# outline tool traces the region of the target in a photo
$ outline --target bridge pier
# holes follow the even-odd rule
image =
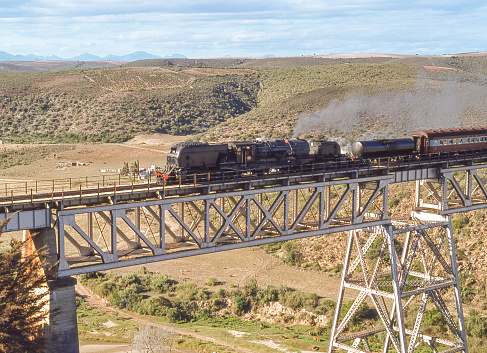
[[[60,278],[56,277],[56,270],[49,271],[46,267],[45,272],[47,279],[47,287],[49,298],[47,306],[48,316],[45,323],[44,330],[44,337],[46,341],[46,352],[79,353],[79,344],[77,326],[75,291],[76,278],[70,277]],[[24,255],[31,254],[42,248],[46,248],[46,254],[45,258],[39,260],[44,260],[49,267],[57,263],[57,257],[56,234],[54,229],[50,228],[44,228],[33,230],[24,230],[23,239],[26,243],[24,250]]]
[[[386,352],[392,351],[401,353],[412,352],[419,348],[434,351],[462,352],[468,353],[454,242],[450,218],[427,213],[428,222],[422,222],[420,218],[415,219],[416,223],[411,225],[397,222],[393,224],[350,231],[342,273],[342,278],[330,338],[329,353],[336,351],[359,352],[371,352],[371,345],[382,346],[381,351]],[[379,320],[377,326],[358,332],[354,332],[353,318],[365,311],[360,309],[375,308]],[[425,317],[437,312],[440,314],[449,330],[446,334],[423,332]],[[346,313],[342,311],[345,290],[351,290],[359,293]],[[405,317],[416,317],[406,321]]]

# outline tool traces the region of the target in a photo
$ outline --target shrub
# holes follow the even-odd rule
[[[270,302],[274,302],[278,301],[279,297],[279,293],[278,289],[273,286],[269,285],[266,288],[260,291],[260,303],[263,304]]]
[[[336,304],[334,301],[326,299],[321,303],[320,304],[317,309],[318,314],[323,315],[325,315],[329,317],[333,315],[335,310]]]
[[[432,332],[437,331],[444,332],[446,329],[446,323],[438,309],[434,308],[433,309],[427,310],[425,312],[423,316],[423,323],[425,326],[427,330],[427,332]]]
[[[292,288],[281,286],[279,289],[279,301],[284,305],[294,309],[305,308],[313,308],[317,306],[318,302],[318,297],[316,294],[312,293],[299,292]]]
[[[177,285],[176,284],[175,291],[176,295],[182,300],[184,301],[188,301],[195,300],[199,291],[199,289],[196,285],[196,284],[192,282],[187,282],[189,283],[181,283]]]
[[[313,251],[320,251],[322,249],[322,245],[320,244],[314,244],[313,247]]]
[[[388,208],[393,208],[397,206],[399,204],[400,200],[397,198],[393,198],[389,200],[388,204]]]
[[[109,297],[113,292],[118,291],[118,286],[112,281],[108,280],[100,283],[92,290],[97,294],[102,297]]]
[[[368,318],[372,318],[372,314],[367,303],[363,302],[360,306],[355,313],[355,314],[350,321],[351,326],[356,326],[360,325],[362,321]],[[344,317],[354,302],[355,301],[351,300],[342,305],[341,312],[341,320]]]
[[[232,306],[232,311],[235,315],[240,316],[244,314],[247,311],[248,307],[248,302],[246,299],[239,295],[238,295],[234,297],[234,302]]]
[[[457,231],[461,231],[463,228],[469,224],[469,222],[468,218],[464,215],[460,213],[452,221],[452,226],[453,230]]]
[[[283,259],[284,263],[288,264],[289,265],[297,265],[301,263],[303,259],[303,256],[300,251],[301,249],[300,245],[297,242],[293,241],[289,241],[285,243],[284,243],[282,247],[281,247],[285,252]]]
[[[119,291],[118,290],[117,306],[122,309],[126,308],[130,310],[134,310],[137,311],[140,301],[141,303],[142,297],[136,290],[133,286],[131,286],[123,290]]]
[[[252,299],[257,297],[258,290],[257,283],[256,279],[254,278],[248,282],[244,284],[242,296],[246,298],[248,298]]]
[[[119,282],[123,287],[127,287],[130,285],[135,283],[140,285],[142,283],[141,279],[137,274],[133,273],[123,275],[119,280]]]
[[[153,290],[161,293],[165,293],[171,289],[172,283],[169,279],[167,275],[157,275],[153,277],[152,276],[150,287]]]
[[[168,309],[172,307],[171,302],[166,298],[162,296],[155,296],[157,297],[152,297],[144,301],[140,307],[138,311],[140,314],[158,316],[166,316]]]
[[[205,285],[211,286],[215,286],[219,284],[219,281],[214,277],[210,277],[207,281],[206,283],[205,281]]]
[[[471,310],[468,315],[465,319],[465,326],[467,334],[474,337],[481,338],[487,338],[487,319],[479,316],[479,312],[475,310]]]
[[[83,274],[80,275],[80,281],[83,283],[87,283],[89,280],[94,279],[103,278],[103,274],[99,273],[101,272],[91,272]]]
[[[213,297],[218,298],[225,298],[227,295],[227,293],[225,289],[221,288],[217,290],[213,293]]]

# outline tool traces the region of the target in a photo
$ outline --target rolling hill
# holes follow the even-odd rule
[[[205,141],[293,136],[344,139],[363,137],[404,136],[414,128],[443,127],[486,124],[487,110],[486,78],[487,56],[418,57],[414,56],[342,57],[258,58],[182,59],[153,59],[138,61],[111,68],[85,68],[62,71],[38,72],[0,72],[0,140],[26,143],[43,141],[56,142],[118,142],[127,140],[140,133],[197,134],[196,138]]]

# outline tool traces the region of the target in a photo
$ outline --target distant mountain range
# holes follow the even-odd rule
[[[54,61],[64,60],[71,61],[119,61],[130,62],[139,60],[167,58],[167,59],[176,58],[186,58],[184,55],[175,53],[170,56],[161,57],[153,55],[149,53],[143,51],[139,51],[129,54],[119,56],[115,55],[109,55],[105,57],[101,57],[87,53],[82,54],[71,58],[63,58],[56,56],[41,56],[32,54],[26,55],[14,55],[1,51],[0,52],[0,61],[37,61],[41,60]]]

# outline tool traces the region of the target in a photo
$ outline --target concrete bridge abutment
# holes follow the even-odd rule
[[[65,353],[79,353],[79,343],[77,325],[75,289],[76,279],[72,277],[60,278],[56,276],[57,253],[56,236],[55,230],[51,228],[42,228],[44,229],[24,230],[23,235],[23,239],[26,244],[24,248],[24,255],[28,255],[44,249],[46,255],[38,260],[43,261],[47,264],[44,269],[47,280],[47,294],[49,298],[46,309],[48,312],[44,328],[44,336],[46,344],[46,353],[62,352]]]

